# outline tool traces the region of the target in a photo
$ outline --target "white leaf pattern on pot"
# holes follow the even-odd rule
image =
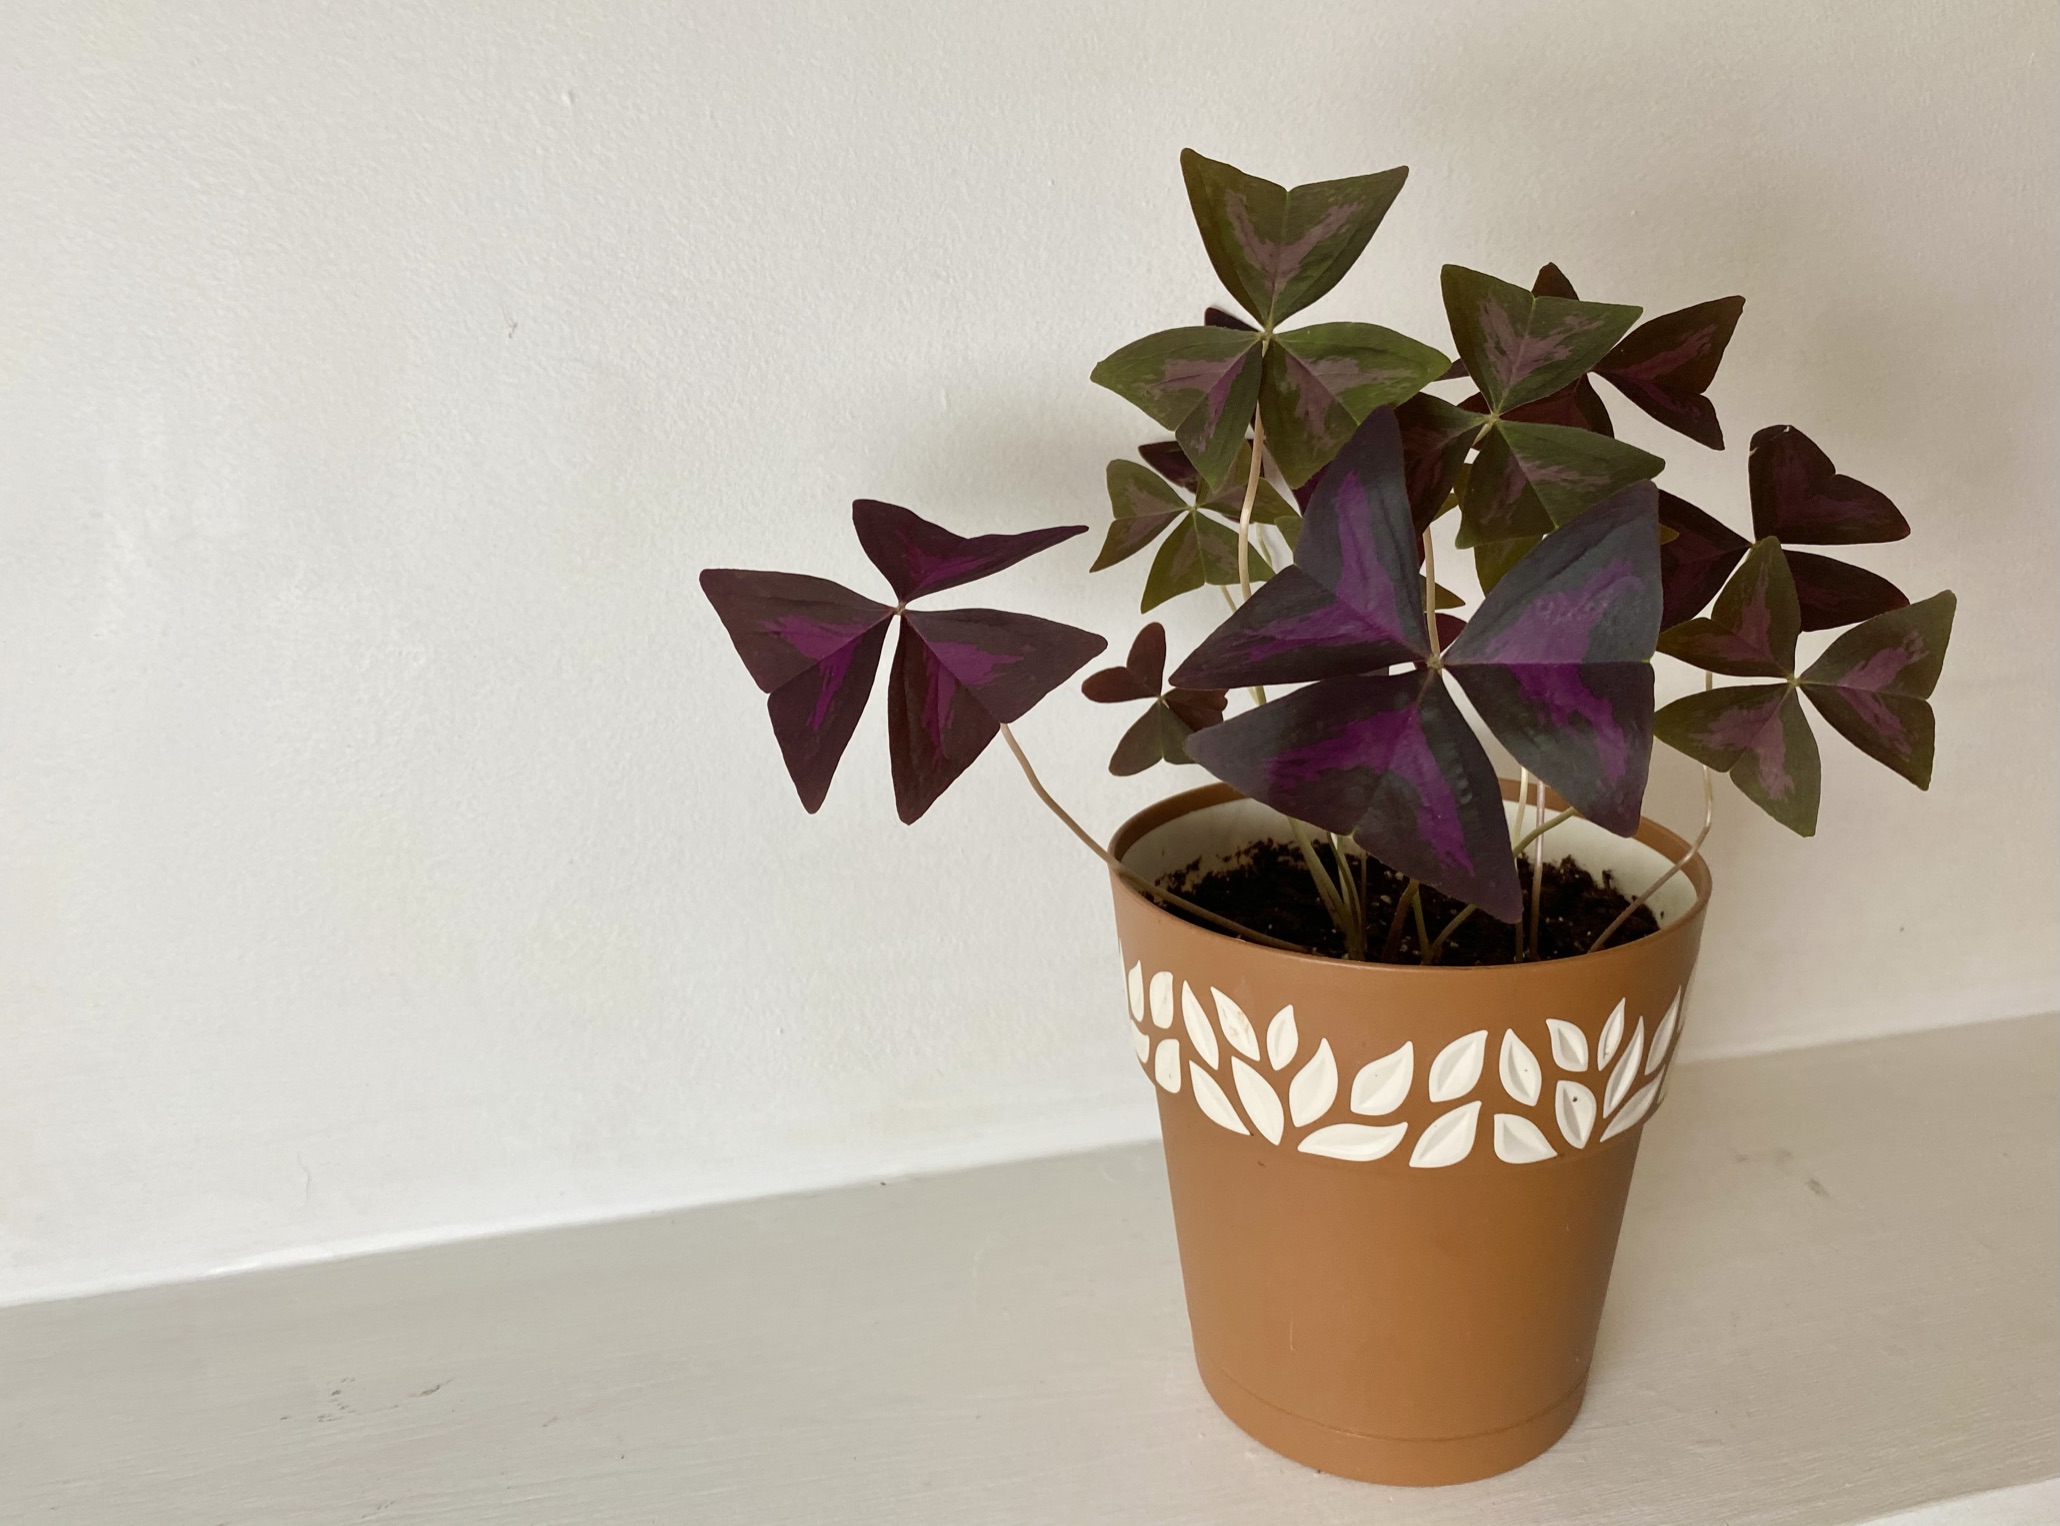
[[[1169,1093],[1176,1093],[1180,1090],[1181,1080],[1180,1058],[1177,1040],[1169,1038],[1159,1041],[1154,1059],[1154,1074],[1159,1085]]]
[[[1449,1166],[1464,1160],[1473,1147],[1481,1103],[1476,1100],[1445,1114],[1432,1122],[1419,1138],[1410,1160],[1411,1167],[1434,1168]]]
[[[1615,1070],[1611,1075],[1605,1088],[1602,1104],[1603,1113],[1606,1118],[1623,1102],[1637,1080],[1644,1050],[1645,1032],[1642,1017],[1638,1022]]]
[[[1256,1070],[1239,1058],[1232,1057],[1232,1074],[1238,1096],[1254,1128],[1271,1143],[1279,1144],[1283,1132],[1285,1119],[1279,1098],[1270,1085]]]
[[[1645,1061],[1644,1070],[1647,1075],[1655,1073],[1663,1062],[1676,1033],[1682,997],[1677,993],[1654,1035],[1650,1052]]]
[[[1289,1087],[1289,1113],[1294,1124],[1299,1127],[1314,1121],[1329,1110],[1336,1098],[1338,1087],[1338,1074],[1334,1056],[1327,1039],[1323,1039],[1309,1062],[1294,1078]]]
[[[1247,1058],[1256,1061],[1259,1057],[1259,1045],[1254,1027],[1239,1005],[1219,989],[1211,987],[1211,995],[1216,1004],[1219,1023],[1225,1037],[1232,1047]]]
[[[1205,1010],[1189,984],[1181,982],[1181,1011],[1185,1030],[1192,1046],[1203,1062],[1211,1068],[1218,1066],[1220,1054],[1215,1034]]]
[[[1628,1129],[1637,1123],[1650,1111],[1661,1084],[1659,1080],[1653,1080],[1642,1087],[1604,1129],[1601,1139],[1606,1140]]]
[[[1189,1067],[1195,1099],[1205,1115],[1226,1130],[1241,1135],[1249,1135],[1249,1131],[1214,1076],[1190,1061]]]
[[[1141,1064],[1149,1064],[1152,1042],[1149,1032],[1141,1027],[1134,1026],[1132,1030],[1133,1040],[1138,1059]]]
[[[1557,1154],[1544,1135],[1530,1119],[1519,1115],[1499,1113],[1494,1116],[1494,1149],[1498,1158],[1505,1162],[1515,1164],[1530,1163],[1553,1157]]]
[[[1273,1069],[1282,1070],[1294,1059],[1299,1043],[1299,1036],[1293,1005],[1288,1005],[1280,1010],[1269,1024],[1266,1039],[1268,1060]]]
[[[1173,1020],[1173,977],[1170,971],[1159,971],[1151,976],[1149,989],[1151,1019],[1154,1025],[1162,1030],[1170,1028]]]
[[[1347,1161],[1371,1161],[1381,1159],[1393,1151],[1407,1132],[1407,1124],[1377,1126],[1348,1123],[1341,1123],[1315,1130],[1300,1141],[1298,1148],[1301,1152]]]
[[[1596,1105],[1594,1094],[1584,1084],[1562,1079],[1557,1085],[1555,1096],[1555,1114],[1562,1135],[1571,1146],[1577,1149],[1583,1148],[1587,1142],[1595,1121]]]
[[[1428,1078],[1428,1094],[1432,1102],[1444,1102],[1466,1095],[1478,1083],[1483,1067],[1487,1033],[1484,1029],[1475,1031],[1447,1044],[1432,1062]]]
[[[1505,1030],[1499,1057],[1499,1076],[1504,1089],[1513,1099],[1526,1106],[1536,1105],[1541,1091],[1542,1073],[1534,1053],[1513,1030]]]
[[[1413,1041],[1363,1067],[1354,1078],[1350,1101],[1351,1111],[1366,1116],[1381,1116],[1393,1111],[1405,1101],[1413,1081]]]
[[[1588,1068],[1589,1050],[1586,1033],[1574,1024],[1561,1019],[1547,1019],[1551,1050],[1556,1064],[1563,1070],[1578,1073]]]
[[[1626,1013],[1624,1000],[1620,999],[1602,1028],[1597,1045],[1595,1064],[1598,1071],[1606,1069],[1614,1056],[1623,1037]]]
[[[1130,1013],[1133,1022],[1142,1023],[1145,1015],[1143,970],[1141,961],[1131,965],[1127,977],[1127,990]]]

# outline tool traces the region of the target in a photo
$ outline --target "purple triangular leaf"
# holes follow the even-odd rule
[[[1001,724],[1013,722],[1107,646],[1099,635],[1035,617],[988,609],[905,612],[890,677],[889,737],[898,812],[907,824],[919,819],[994,738]]]
[[[1934,720],[1928,700],[1940,673],[1956,609],[1956,597],[1948,591],[1910,606],[1878,615],[1839,637],[1801,676],[1802,688],[1828,722],[1857,747],[1923,788],[1928,788],[1933,766]]]
[[[867,702],[892,610],[830,581],[802,575],[712,568],[701,573],[701,585],[723,622],[754,681],[769,695],[768,711],[785,762],[806,810],[817,811]]]
[[[1441,352],[1392,330],[1365,323],[1332,323],[1312,326],[1277,335],[1265,358],[1260,403],[1269,448],[1290,486],[1303,482],[1329,462],[1360,420],[1377,407],[1397,405],[1415,395],[1444,369],[1448,362]]]
[[[1259,590],[1183,662],[1173,679],[1182,686],[1217,687],[1282,682],[1373,671],[1428,653],[1418,552],[1403,475],[1400,437],[1393,409],[1371,413],[1338,454],[1306,512],[1293,565]]]
[[[1585,429],[1503,421],[1485,439],[1469,473],[1462,511],[1461,546],[1550,532],[1555,526],[1568,524],[1595,505],[1633,483],[1650,479],[1665,466],[1661,459],[1625,443]]]
[[[1204,325],[1248,332],[1256,332],[1251,324],[1233,314],[1214,306],[1205,307]]]
[[[1655,737],[1711,768],[1728,773],[1742,792],[1784,825],[1804,837],[1814,835],[1821,791],[1821,756],[1794,687],[1781,683],[1737,686],[1691,694],[1659,710],[1654,723]]]
[[[1749,447],[1748,474],[1755,538],[1777,537],[1786,544],[1818,545],[1875,543],[1902,539],[1910,533],[1906,519],[1882,492],[1836,471],[1829,457],[1801,431],[1790,425],[1775,425],[1756,431]]]
[[[1659,547],[1664,597],[1661,629],[1669,629],[1701,614],[1721,588],[1751,543],[1694,505],[1662,489],[1658,494],[1658,515],[1661,525],[1675,533]]]
[[[1486,421],[1480,416],[1427,393],[1420,393],[1395,409],[1402,438],[1407,486],[1415,528],[1420,534],[1443,510],[1446,499],[1471,446]]]
[[[1570,301],[1579,301],[1578,293],[1570,281],[1555,263],[1547,262],[1538,272],[1531,289],[1534,296],[1548,296]]]
[[[1785,551],[1798,597],[1802,631],[1838,629],[1908,605],[1909,600],[1892,582],[1870,571],[1829,557],[1801,551]]]
[[[1444,299],[1456,346],[1485,397],[1499,412],[1539,400],[1574,382],[1614,347],[1640,315],[1638,307],[1535,296],[1520,286],[1454,265],[1446,265],[1441,273]]]
[[[1503,417],[1515,422],[1545,424],[1585,429],[1614,439],[1613,424],[1603,400],[1587,376],[1582,376],[1566,387],[1542,399],[1506,411]],[[1484,398],[1476,392],[1458,405],[1469,411],[1485,414],[1488,409]]]
[[[1191,732],[1203,730],[1222,722],[1227,705],[1227,693],[1220,689],[1192,689],[1175,687],[1163,694],[1163,701]]]
[[[1738,676],[1787,678],[1793,671],[1801,618],[1793,580],[1779,542],[1769,537],[1754,544],[1717,597],[1709,618],[1691,620],[1663,632],[1658,648],[1661,652],[1712,672]]]
[[[1158,697],[1162,686],[1167,646],[1164,626],[1156,621],[1144,626],[1134,640],[1124,664],[1099,670],[1083,681],[1082,692],[1091,702],[1116,703]]]
[[[1713,449],[1723,449],[1722,431],[1713,406],[1705,396],[1743,309],[1744,297],[1734,296],[1701,303],[1653,318],[1632,331],[1595,367],[1634,403],[1658,421]]]
[[[1370,853],[1391,867],[1507,921],[1516,919],[1521,903],[1499,789],[1489,760],[1437,674],[1420,670],[1389,676],[1358,676],[1321,681],[1190,737],[1188,753],[1217,777],[1281,812],[1336,832],[1350,832]]]
[[[1172,431],[1203,482],[1211,487],[1223,481],[1254,417],[1261,377],[1260,345],[1254,333],[1204,326],[1159,332],[1124,347],[1097,364],[1090,379],[1130,401]]]
[[[1176,439],[1143,444],[1138,447],[1138,454],[1144,462],[1174,485],[1191,494],[1199,490],[1200,482],[1199,475]]]
[[[1590,819],[1621,836],[1637,830],[1649,763],[1653,706],[1652,654],[1659,627],[1661,602],[1655,488],[1648,482],[1630,486],[1546,539],[1501,579],[1443,658],[1491,730],[1512,754]]]
[[[1086,531],[1085,525],[1055,527],[1022,533],[962,537],[899,506],[863,498],[853,503],[853,523],[862,548],[903,602],[984,578]]]

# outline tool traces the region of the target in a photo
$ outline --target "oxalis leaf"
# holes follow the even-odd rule
[[[1263,328],[1269,329],[1332,290],[1358,258],[1406,181],[1406,166],[1364,176],[1301,185],[1290,190],[1189,150],[1182,150],[1181,165],[1195,219],[1213,267],[1229,292]]]
[[[1226,477],[1254,415],[1262,373],[1258,335],[1211,325],[1163,331],[1127,345],[1096,365],[1090,379],[1130,401],[1173,432],[1204,483],[1212,489]]]
[[[1668,655],[1716,673],[1740,676],[1788,677],[1793,671],[1801,618],[1794,583],[1779,542],[1770,537],[1753,544],[1719,594],[1709,618],[1691,620],[1663,633],[1657,649]]]
[[[1653,477],[1665,466],[1662,459],[1627,444],[1584,429],[1502,420],[1486,435],[1468,476],[1459,545],[1548,533],[1630,484]]]
[[[1637,307],[1536,296],[1518,285],[1450,264],[1442,272],[1445,303],[1454,340],[1472,378],[1497,414],[1549,396],[1591,369],[1623,337],[1640,314]]]
[[[1160,761],[1184,764],[1191,761],[1184,744],[1192,733],[1220,723],[1228,700],[1224,692],[1177,689],[1161,694],[1166,648],[1165,627],[1154,621],[1140,630],[1123,665],[1104,669],[1090,676],[1082,685],[1083,695],[1097,703],[1117,703],[1140,699],[1153,701],[1120,740],[1110,763],[1110,771],[1120,776],[1138,773]]]
[[[889,733],[898,807],[903,821],[915,821],[990,742],[1001,724],[1017,719],[1106,645],[1098,635],[1052,622],[995,610],[903,611],[890,685]],[[777,572],[709,568],[700,582],[753,678],[768,695],[768,711],[784,758],[806,810],[818,810],[865,706],[895,610],[825,579]],[[1086,530],[1069,525],[1015,535],[959,536],[896,505],[860,499],[853,506],[854,529],[863,548],[903,601],[982,578]]]
[[[1821,791],[1820,754],[1793,684],[1784,683],[1735,686],[1689,695],[1659,710],[1654,722],[1655,736],[1707,766],[1729,775],[1742,793],[1800,836],[1814,835]]]
[[[1269,448],[1289,485],[1299,485],[1330,461],[1361,420],[1376,407],[1396,405],[1415,395],[1450,364],[1443,353],[1391,330],[1364,323],[1330,323],[1295,330],[1275,336],[1265,357],[1259,402]]]
[[[1955,595],[1945,591],[1919,603],[1878,615],[1839,637],[1799,678],[1802,689],[1826,720],[1857,747],[1922,788],[1928,788],[1933,768],[1934,718],[1928,701],[1940,674],[1956,610]]]

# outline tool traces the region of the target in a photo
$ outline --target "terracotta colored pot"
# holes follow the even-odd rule
[[[1563,1435],[1580,1408],[1640,1135],[1662,1097],[1711,884],[1699,858],[1652,900],[1660,932],[1592,955],[1519,966],[1450,969],[1356,963],[1277,952],[1177,919],[1111,875],[1137,1056],[1155,1082],[1196,1359],[1208,1390],[1231,1420],[1272,1449],[1323,1471],[1382,1483],[1437,1484],[1481,1478],[1525,1463]],[[1126,822],[1111,848],[1128,866],[1149,877],[1286,833],[1284,818],[1218,784],[1175,796]],[[1631,842],[1576,820],[1549,833],[1546,848],[1640,891],[1688,846],[1649,821]]]

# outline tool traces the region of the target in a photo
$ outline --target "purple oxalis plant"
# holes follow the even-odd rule
[[[1286,188],[1187,150],[1182,173],[1208,262],[1237,306],[1118,348],[1091,375],[1173,434],[1106,468],[1111,518],[1093,572],[1155,547],[1140,608],[1215,589],[1231,610],[1168,677],[1165,626],[1146,624],[1122,664],[1093,673],[1082,691],[1099,704],[1144,703],[1109,759],[1118,776],[1192,762],[1287,816],[1352,957],[1374,957],[1345,863],[1354,853],[1501,921],[1518,922],[1526,907],[1503,785],[1467,709],[1537,785],[1538,836],[1550,786],[1565,808],[1619,835],[1637,830],[1655,739],[1686,753],[1799,834],[1814,832],[1823,770],[1804,702],[1850,742],[1922,788],[1935,754],[1931,704],[1955,613],[1950,592],[1913,603],[1886,577],[1812,550],[1901,540],[1910,527],[1885,494],[1846,475],[1800,429],[1777,424],[1752,435],[1747,470],[1752,538],[1655,483],[1663,458],[1620,438],[1598,379],[1660,425],[1715,451],[1726,443],[1709,391],[1743,311],[1742,297],[1719,297],[1645,319],[1639,306],[1582,299],[1558,265],[1545,264],[1528,287],[1456,265],[1441,272],[1453,354],[1371,322],[1283,325],[1339,286],[1397,201],[1406,169]],[[891,606],[815,576],[711,569],[701,583],[766,700],[776,739],[805,809],[819,809],[873,689],[890,624],[901,623],[888,683],[889,743],[898,814],[912,823],[1001,735],[1041,799],[1118,872],[1130,875],[1046,790],[1008,727],[1106,648],[1099,635],[1028,615],[989,609],[910,609],[911,602],[987,577],[1084,532],[1084,525],[964,538],[896,506],[861,498],[852,513],[860,545],[894,592]],[[1448,512],[1483,593],[1475,607],[1436,581],[1434,536]],[[1703,669],[1705,688],[1655,711],[1655,652]],[[1183,912],[1243,936],[1279,944],[1154,884],[1141,887]],[[1809,658],[1800,637],[1842,631]],[[1540,954],[1533,879],[1531,957]],[[1226,718],[1231,690],[1253,702]]]

